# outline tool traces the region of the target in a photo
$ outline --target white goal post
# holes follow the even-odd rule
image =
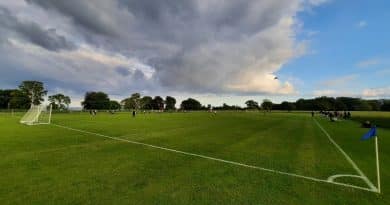
[[[43,105],[32,105],[31,107],[23,117],[21,118],[20,123],[28,125],[51,124],[52,105],[47,106]]]

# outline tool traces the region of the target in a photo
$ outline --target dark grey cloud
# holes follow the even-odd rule
[[[112,36],[118,36],[119,29],[116,24],[114,16],[107,6],[116,1],[96,0],[91,1],[79,0],[61,0],[57,1],[43,0],[25,0],[29,3],[38,5],[45,9],[49,10],[53,10],[71,18],[74,23],[81,28],[85,29],[91,32],[98,34]]]
[[[25,22],[21,21],[8,10],[4,8],[0,8],[0,25],[1,27],[0,31],[2,34],[3,38],[6,38],[6,33],[12,34],[16,34],[17,36],[22,38],[32,43],[44,48],[52,51],[67,50],[72,50],[76,48],[76,45],[66,39],[65,37],[58,34],[55,29],[45,29],[41,28],[38,24],[31,22]]]
[[[5,32],[14,32],[22,38],[49,50],[69,49],[64,55],[55,55],[42,52],[36,54],[26,53],[21,45],[14,45],[16,55],[24,56],[30,61],[28,70],[45,74],[45,77],[60,80],[64,78],[62,86],[69,82],[69,89],[77,89],[77,86],[89,88],[94,86],[119,91],[139,89],[140,90],[159,90],[188,93],[232,93],[236,94],[249,93],[290,93],[294,91],[293,86],[287,82],[282,82],[273,78],[272,74],[281,69],[282,65],[297,55],[298,48],[303,47],[301,42],[295,39],[296,16],[305,1],[299,0],[252,0],[232,1],[210,0],[105,0],[60,0],[56,1],[42,0],[25,0],[27,3],[24,9],[30,11],[24,14],[31,17],[32,22],[27,23],[8,13],[1,16],[0,24],[7,28]],[[57,29],[46,30],[33,23],[42,21],[34,13],[44,13],[53,18],[46,20]],[[140,67],[154,70],[147,75]],[[73,45],[65,38],[70,36],[77,45]],[[46,72],[54,64],[59,69]],[[134,58],[138,63],[130,65]],[[58,35],[57,31],[61,31],[64,36]],[[71,50],[76,46],[77,50]]]
[[[121,75],[124,76],[128,76],[132,73],[131,72],[128,68],[120,66],[116,68],[116,72]]]

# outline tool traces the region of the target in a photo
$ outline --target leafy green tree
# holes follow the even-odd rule
[[[344,102],[337,98],[336,97],[335,105],[335,109],[338,110],[343,111],[341,110],[346,110],[348,109],[346,105],[345,106]]]
[[[47,94],[47,90],[45,90],[44,85],[42,82],[36,81],[23,81],[19,86],[20,91],[29,97],[32,104],[37,105],[42,104],[40,103],[44,101],[44,99],[43,97]]]
[[[335,110],[335,103],[336,99],[327,97],[326,96],[322,96],[314,99],[315,108],[318,110]]]
[[[243,110],[243,108],[241,108],[241,107],[237,105],[233,105],[231,106],[225,103],[224,102],[222,106],[217,106],[212,109],[215,110]]]
[[[9,102],[9,108],[16,109],[29,109],[31,106],[31,101],[30,97],[23,92],[19,90],[13,90],[15,91],[11,92],[11,98]]]
[[[368,102],[364,100],[359,100],[359,102],[356,107],[356,110],[369,111],[373,110],[372,109],[372,108]]]
[[[176,109],[175,105],[176,103],[176,99],[174,97],[168,96],[167,95],[165,102],[166,106],[165,109],[168,110],[174,110]]]
[[[286,110],[291,111],[296,109],[296,108],[295,104],[290,102],[284,101],[280,104],[279,109],[282,110]]]
[[[382,105],[381,108],[382,111],[390,111],[390,100],[384,100]]]
[[[315,106],[314,105],[314,100],[312,99],[300,99],[296,101],[295,106],[296,104],[296,109],[299,110],[316,110]]]
[[[141,103],[141,108],[145,110],[149,110],[153,109],[153,98],[149,96],[146,96],[142,97],[140,101]]]
[[[9,108],[10,104],[11,96],[12,92],[16,91],[17,90],[13,90],[9,89],[10,90],[0,90],[0,109],[5,109]]]
[[[164,108],[164,102],[163,98],[162,98],[159,96],[155,96],[152,101],[152,105],[153,109],[158,110],[163,110]]]
[[[108,109],[113,110],[120,110],[121,109],[121,105],[118,101],[112,100],[110,102],[110,108]]]
[[[249,100],[245,102],[245,103],[247,107],[247,109],[259,109],[259,105],[258,102],[257,102],[253,100]]]
[[[266,110],[267,111],[271,111],[272,109],[272,104],[273,106],[272,101],[268,100],[269,99],[264,99],[261,105],[262,109]]]
[[[52,106],[53,109],[63,110],[67,110],[69,109],[69,105],[71,102],[71,100],[69,96],[66,96],[60,93],[58,94],[52,95],[48,97],[48,100]]]
[[[141,105],[141,97],[140,93],[133,93],[130,97],[125,99],[121,101],[124,106],[125,109],[130,109],[128,110],[135,109],[137,110],[140,109]]]
[[[381,102],[378,100],[369,100],[366,102],[370,105],[371,109],[371,110],[376,111],[382,110],[381,109]]]
[[[100,110],[105,109],[109,109],[110,107],[110,100],[107,94],[103,92],[87,92],[85,95],[84,100],[82,103],[83,108],[88,110],[95,109]]]
[[[202,106],[200,102],[194,99],[190,98],[189,98],[186,100],[182,101],[181,105],[181,109],[186,110],[198,110],[202,109]]]

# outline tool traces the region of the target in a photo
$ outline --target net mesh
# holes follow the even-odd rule
[[[51,107],[49,107],[42,105],[32,105],[30,109],[27,112],[22,118],[19,122],[25,124],[29,125],[44,124],[49,124],[51,119]]]

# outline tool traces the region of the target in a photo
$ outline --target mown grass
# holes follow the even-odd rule
[[[352,113],[352,119],[357,121],[361,123],[366,121],[370,121],[373,124],[379,126],[377,127],[390,128],[390,112],[372,112],[356,111]]]
[[[31,126],[19,125],[17,116],[12,117],[8,114],[0,114],[0,171],[0,204],[390,204],[388,195],[390,176],[386,170],[390,169],[389,146],[390,130],[382,128],[378,130],[380,136],[383,190],[383,195],[370,192],[271,173],[210,160],[123,142],[65,129],[51,125]],[[227,160],[323,179],[336,174],[357,174],[351,166],[331,143],[307,113],[274,113],[266,114],[254,112],[226,113],[221,112],[216,115],[205,113],[177,113],[141,114],[134,118],[128,113],[123,113],[112,115],[101,113],[94,117],[84,113],[58,114],[53,115],[53,123],[97,133]],[[376,182],[373,141],[360,142],[359,138],[366,130],[353,121],[330,122],[320,117],[315,117],[321,124],[353,159],[372,181]],[[362,186],[366,186],[361,180],[351,179],[340,179],[340,181]]]

